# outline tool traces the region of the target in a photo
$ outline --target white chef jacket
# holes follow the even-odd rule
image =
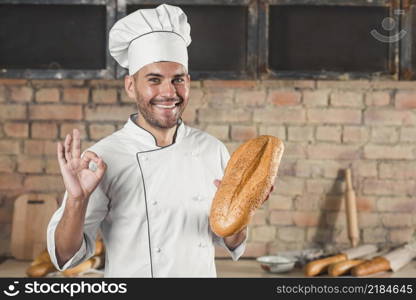
[[[103,139],[88,149],[103,158],[107,165],[107,170],[101,182],[89,198],[84,225],[84,238],[80,248],[71,259],[60,268],[55,253],[55,230],[63,214],[67,197],[67,192],[60,207],[51,218],[47,231],[48,250],[53,263],[58,270],[63,270],[73,267],[92,256],[95,250],[95,241],[98,228],[101,229],[106,251],[105,268],[105,277],[216,277],[214,243],[224,247],[234,260],[238,260],[245,250],[245,241],[232,251],[225,245],[224,240],[213,233],[209,225],[210,206],[216,191],[213,181],[222,178],[229,155],[225,145],[209,134],[187,126],[181,121],[177,128],[173,144],[165,147],[157,146],[154,136],[134,122],[138,114],[132,114],[123,128]]]

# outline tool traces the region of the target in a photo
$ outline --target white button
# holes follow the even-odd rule
[[[194,198],[194,200],[199,201],[201,201],[205,198],[201,195],[196,195]]]
[[[154,250],[158,253],[162,252],[161,251],[161,248],[157,248]]]
[[[154,206],[158,204],[158,202],[156,201],[154,201],[153,200],[152,205],[154,205]]]
[[[202,242],[200,242],[198,246],[202,248],[205,248],[206,246],[206,244]]]

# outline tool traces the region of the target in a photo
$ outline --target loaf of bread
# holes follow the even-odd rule
[[[343,253],[321,259],[316,260],[308,263],[305,267],[304,270],[304,274],[307,276],[315,276],[323,272],[327,271],[329,266],[332,264],[344,261],[348,260],[347,259],[347,255]]]
[[[57,270],[54,265],[50,262],[43,262],[36,264],[28,266],[30,267],[26,270],[26,274],[29,276],[27,277],[43,277],[47,275],[49,273],[57,271]]]
[[[224,176],[213,200],[210,213],[210,225],[212,230],[217,236],[224,237],[234,234],[248,225],[254,212],[263,202],[270,191],[276,177],[281,158],[284,150],[284,146],[281,140],[272,136],[262,136],[250,140],[241,145],[232,155],[226,167]]]
[[[365,262],[353,268],[352,267],[351,274],[354,276],[362,276],[374,274],[376,273],[390,270],[390,262],[385,258],[381,256],[377,256],[372,259]]]
[[[96,268],[98,268],[102,266],[103,260],[104,258],[100,256],[94,256],[72,268],[62,271],[62,274],[67,277],[74,277],[85,271]]]
[[[328,267],[328,273],[330,276],[334,276],[334,277],[342,275],[347,273],[354,267],[365,262],[365,260],[359,259],[354,259],[350,260],[347,260],[332,264]]]

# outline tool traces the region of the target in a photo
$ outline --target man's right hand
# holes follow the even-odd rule
[[[77,129],[73,129],[73,137],[68,133],[63,146],[59,141],[57,147],[57,152],[58,160],[61,172],[68,195],[68,199],[76,201],[86,201],[98,185],[103,177],[107,167],[104,161],[96,153],[89,151],[85,152],[81,159],[80,133]],[[93,171],[89,169],[90,160],[97,164],[97,169]]]

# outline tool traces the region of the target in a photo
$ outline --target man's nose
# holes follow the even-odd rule
[[[165,82],[160,85],[160,96],[167,97],[175,97],[177,92],[176,93],[176,89],[173,83],[169,82]]]

